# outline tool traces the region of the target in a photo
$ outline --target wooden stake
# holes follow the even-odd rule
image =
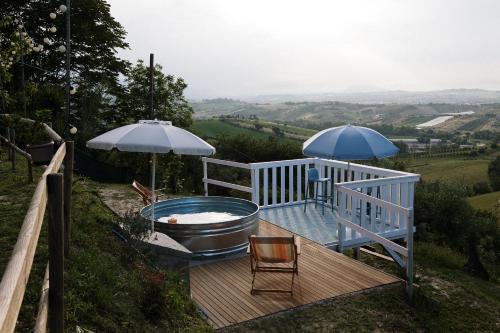
[[[49,328],[51,333],[64,333],[64,283],[63,279],[64,265],[64,232],[63,191],[63,178],[62,174],[56,173],[47,175],[47,187],[49,211],[49,262],[50,266],[49,275]]]

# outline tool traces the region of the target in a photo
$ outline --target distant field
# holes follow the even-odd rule
[[[500,198],[500,191],[496,191],[498,192],[495,192],[479,195],[469,198],[469,203],[470,201],[471,205],[477,209],[486,210],[491,211],[498,202],[499,202]]]
[[[408,169],[413,172],[421,174],[423,179],[428,181],[441,180],[460,182],[472,185],[473,184],[479,182],[488,182],[487,168],[491,160],[487,158],[481,159],[474,159],[468,160],[456,158],[442,159],[436,158],[434,159],[426,159],[414,160],[409,164]]]
[[[195,120],[193,124],[193,128],[200,134],[205,136],[214,138],[218,135],[224,134],[229,135],[244,134],[252,136],[258,138],[263,139],[267,139],[268,137],[274,135],[261,132],[239,127],[230,124],[219,120]]]

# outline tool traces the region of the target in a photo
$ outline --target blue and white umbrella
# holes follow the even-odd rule
[[[303,155],[311,157],[317,157],[331,159],[344,160],[348,160],[348,170],[350,170],[350,160],[368,160],[378,158],[390,157],[398,153],[399,149],[390,141],[378,132],[369,128],[358,126],[347,125],[343,126],[326,129],[317,133],[303,143]]]
[[[120,127],[107,132],[87,142],[87,147],[91,148],[109,150],[117,149],[119,151],[152,153],[152,172],[151,187],[153,196],[152,201],[151,230],[154,231],[154,208],[155,200],[154,196],[155,184],[156,153],[167,153],[172,152],[176,154],[189,155],[210,155],[215,154],[215,148],[197,136],[186,130],[173,126],[170,121],[148,120],[141,120],[137,123]]]

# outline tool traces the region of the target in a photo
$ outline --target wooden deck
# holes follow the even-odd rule
[[[220,328],[322,300],[383,285],[397,283],[401,280],[346,256],[328,249],[323,246],[308,239],[301,238],[302,252],[299,258],[299,274],[295,280],[293,296],[277,293],[262,293],[251,295],[250,290],[252,277],[250,271],[250,261],[248,256],[196,266],[191,269],[190,276],[191,289],[193,298],[206,314],[211,325],[215,328]],[[276,287],[287,288],[291,281],[291,274],[263,273],[257,273],[256,286],[262,288]],[[266,221],[261,220],[259,226],[259,235],[291,235],[292,233]]]

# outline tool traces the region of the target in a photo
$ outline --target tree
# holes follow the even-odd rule
[[[71,10],[71,68],[72,84],[79,86],[78,93],[71,98],[75,108],[81,103],[81,89],[92,89],[96,84],[106,88],[106,94],[116,94],[121,88],[118,76],[126,74],[129,63],[117,56],[117,50],[129,47],[125,40],[126,32],[119,22],[112,17],[110,11],[110,5],[104,0],[73,0]],[[43,44],[43,51],[28,52],[33,49],[28,45],[25,49],[25,71],[26,82],[30,82],[36,86],[38,90],[43,90],[49,84],[63,96],[64,92],[65,53],[56,51],[61,45],[65,45],[66,31],[66,18],[64,13],[58,13],[53,20],[49,18],[49,14],[55,12],[62,3],[58,1],[15,0],[2,3],[0,10],[0,17],[8,17],[12,19],[12,24],[0,26],[0,32],[9,36],[18,32],[20,22],[24,22],[22,29],[26,34],[25,38],[36,47]],[[21,101],[17,92],[21,90],[18,78],[20,77],[20,66],[17,62],[10,70],[10,74],[15,77],[6,88],[11,97],[17,97],[17,107],[13,104],[9,112],[20,110],[19,105]],[[61,110],[62,104],[57,106],[47,105],[30,104],[34,96],[27,94],[29,116],[33,114],[35,107],[52,109],[55,116],[61,118],[62,114]],[[50,32],[51,26],[55,28],[56,32]],[[75,116],[70,121],[75,122]],[[60,103],[64,100],[59,97]]]
[[[188,85],[185,82],[182,78],[176,78],[172,75],[165,75],[162,71],[162,66],[157,64],[154,69],[154,113],[152,117],[162,120],[170,120],[176,126],[187,128],[191,125],[193,111],[183,94]],[[122,124],[135,122],[141,119],[151,119],[149,104],[149,68],[145,66],[143,61],[139,60],[136,65],[132,67],[126,79],[125,94],[121,95],[119,103],[120,107],[120,113],[117,113],[116,122]]]
[[[500,262],[500,228],[494,215],[490,212],[475,211],[466,199],[470,192],[465,186],[436,181],[429,183],[423,181],[417,185],[415,193],[415,220],[418,230],[416,237],[421,240],[430,241],[453,248],[469,256],[463,270],[482,278],[488,279],[488,273],[481,261],[481,257],[488,257],[495,261]]]
[[[500,155],[499,155],[491,162],[490,163],[488,169],[488,173],[491,185],[491,186],[495,192],[496,191],[500,190]]]

